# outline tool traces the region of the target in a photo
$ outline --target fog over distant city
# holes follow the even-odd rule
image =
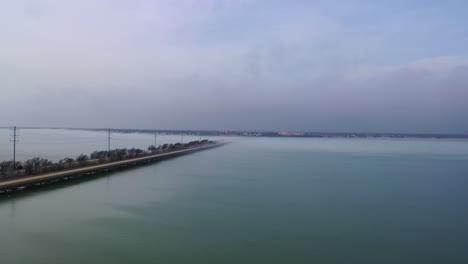
[[[0,106],[0,126],[79,127],[240,130],[345,131],[439,133],[468,133],[468,3],[464,1],[395,1],[347,0],[340,1],[220,0],[14,0],[0,0],[0,85],[2,102]]]

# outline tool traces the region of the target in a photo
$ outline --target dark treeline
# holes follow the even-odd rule
[[[306,132],[308,131],[287,133],[276,131],[262,131],[246,130],[234,131],[198,130],[190,131],[192,130],[158,130],[136,129],[113,129],[114,132],[125,133],[132,133],[136,132],[141,133],[175,134],[180,135],[205,136],[235,136],[258,137],[302,137],[309,138],[307,137],[316,138],[439,138],[443,139],[448,138],[468,138],[468,134],[458,134],[436,133],[407,133],[399,132],[401,133],[379,132],[327,132],[324,131],[320,132]],[[76,130],[99,131],[108,131],[104,129],[76,129]]]
[[[135,148],[125,149],[115,149],[108,151],[94,151],[89,155],[81,154],[75,158],[65,158],[55,162],[45,158],[36,157],[22,162],[17,162],[13,165],[13,161],[6,161],[0,162],[0,179],[19,177],[27,176],[44,173],[52,172],[91,165],[128,159],[173,151],[186,149],[214,143],[213,141],[203,140],[201,141],[194,141],[187,143],[164,144],[157,147],[153,145],[149,146],[146,150]]]

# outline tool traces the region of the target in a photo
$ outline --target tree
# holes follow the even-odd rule
[[[127,149],[114,149],[116,150],[112,150],[109,152],[109,156],[110,160],[114,161],[116,160],[120,160],[125,159],[128,153]]]
[[[153,153],[156,152],[157,148],[153,145],[149,146],[147,150],[153,152]]]
[[[130,148],[132,149],[128,149],[128,156],[131,158],[135,156],[136,156],[136,149],[134,148]]]
[[[13,171],[13,161],[4,161],[0,163],[0,170],[1,174],[8,177],[9,175],[10,177]]]
[[[107,151],[94,151],[92,154],[91,152],[90,159],[97,159],[101,160],[106,158],[110,155],[109,154]]]
[[[31,175],[33,172],[33,165],[31,161],[32,160],[29,160],[25,161],[23,165],[24,169],[26,175]]]
[[[144,151],[140,149],[136,149],[135,152],[136,156],[137,156],[141,155]]]
[[[82,165],[86,163],[87,160],[89,160],[89,157],[87,155],[83,154],[82,154],[78,156],[76,160]]]

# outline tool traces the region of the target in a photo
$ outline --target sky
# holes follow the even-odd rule
[[[0,0],[0,126],[10,126],[167,129],[362,132],[468,133],[468,1],[345,0],[341,1],[269,0]]]

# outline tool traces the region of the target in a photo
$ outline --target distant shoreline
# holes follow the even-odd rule
[[[448,134],[402,133],[378,133],[356,132],[281,132],[249,131],[213,131],[191,130],[165,130],[135,129],[112,129],[113,132],[126,133],[151,133],[180,135],[182,134],[196,136],[229,136],[252,137],[266,137],[289,138],[422,138],[453,139],[468,139],[468,134]],[[65,128],[71,130],[100,131],[107,131],[107,129],[94,128]]]
[[[266,137],[289,138],[395,138],[400,139],[409,138],[460,139],[468,139],[468,134],[435,133],[393,133],[355,132],[308,132],[286,131],[227,131],[205,130],[184,130],[162,129],[115,129],[111,128],[113,132],[124,133],[166,134],[179,135],[206,136],[229,136],[252,137]],[[108,131],[108,128],[82,128],[36,127],[20,127],[24,129],[55,129],[70,130],[93,131]],[[10,128],[8,127],[0,127],[3,128]]]

